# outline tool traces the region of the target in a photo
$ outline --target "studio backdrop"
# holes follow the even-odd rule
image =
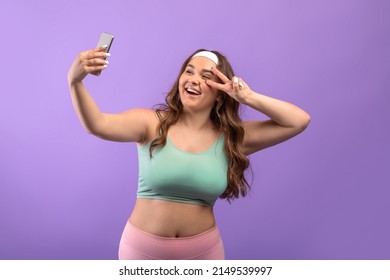
[[[73,109],[67,83],[67,71],[78,53],[96,46],[100,33],[104,31],[115,35],[109,66],[99,77],[87,76],[85,84],[102,111],[113,113],[135,108],[150,108],[163,101],[174,81],[185,58],[199,48],[219,51],[228,57],[237,76],[241,77],[257,92],[294,103],[311,114],[311,123],[306,131],[289,141],[250,156],[251,169],[248,173],[252,188],[248,196],[235,200],[230,204],[223,200],[216,201],[215,212],[225,246],[226,259],[390,259],[389,127],[390,81],[390,2],[377,0],[283,1],[250,0],[234,1],[173,1],[96,1],[2,0],[1,6],[0,127],[0,259],[116,259],[120,236],[135,203],[138,178],[137,144],[108,142],[90,135],[84,131]],[[250,108],[242,107],[242,118],[246,120],[266,118]]]

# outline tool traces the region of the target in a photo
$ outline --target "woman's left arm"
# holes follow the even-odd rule
[[[303,110],[293,104],[251,91],[241,102],[242,103],[260,112],[269,117],[269,120],[260,120],[244,122],[244,126],[245,134],[243,143],[244,153],[247,155],[254,153],[258,151],[285,141],[301,133],[308,125],[310,121],[310,116]]]
[[[230,81],[220,70],[213,68],[214,73],[222,80],[223,84],[210,81],[205,82],[209,85],[225,92],[240,103],[247,105],[269,117],[269,120],[260,120],[244,122],[244,128],[245,132],[243,144],[244,153],[248,155],[290,139],[303,131],[308,125],[310,121],[310,117],[305,111],[294,105],[285,101],[280,100],[252,91],[248,85],[243,80],[235,77]]]

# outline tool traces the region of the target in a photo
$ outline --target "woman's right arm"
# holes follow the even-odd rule
[[[104,51],[104,48],[98,48],[80,53],[74,61],[68,73],[68,83],[74,108],[82,124],[86,131],[96,136],[107,140],[125,142],[134,142],[143,143],[150,129],[151,121],[155,120],[155,114],[152,110],[142,109],[134,109],[118,114],[110,114],[102,113],[97,105],[87,90],[82,81],[89,73],[105,69],[107,64],[105,59],[107,56]]]

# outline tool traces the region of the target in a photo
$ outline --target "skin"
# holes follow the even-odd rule
[[[172,142],[179,148],[185,151],[195,153],[207,150],[216,140],[219,136],[220,132],[216,130],[209,118],[212,107],[219,99],[218,89],[223,91],[239,102],[256,110],[267,116],[269,120],[259,120],[249,121],[244,123],[245,134],[243,144],[244,153],[248,155],[290,139],[304,130],[309,123],[310,117],[306,112],[294,105],[253,91],[241,78],[234,78],[230,80],[217,69],[214,62],[204,57],[195,57],[189,63],[185,71],[181,74],[179,82],[179,92],[181,101],[183,105],[183,114],[179,122],[170,128],[168,134]],[[145,109],[133,109],[117,114],[108,114],[101,112],[82,82],[86,75],[95,71],[106,69],[107,65],[104,48],[97,48],[80,53],[74,61],[68,73],[68,82],[74,108],[83,126],[87,132],[106,140],[124,142],[135,142],[139,145],[144,145],[154,139],[158,122],[158,118],[153,110]],[[199,234],[211,228],[216,224],[212,207],[201,206],[153,199],[137,199],[134,209],[129,220],[134,225],[142,230],[155,235],[166,237],[184,237]],[[187,93],[188,87],[201,93],[195,96]]]

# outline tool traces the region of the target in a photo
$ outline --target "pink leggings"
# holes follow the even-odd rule
[[[128,221],[123,232],[119,247],[119,260],[175,260],[224,260],[224,246],[218,229],[216,226],[200,234],[188,237],[173,238],[167,237],[162,237],[151,234],[141,230],[136,227],[129,222]]]

